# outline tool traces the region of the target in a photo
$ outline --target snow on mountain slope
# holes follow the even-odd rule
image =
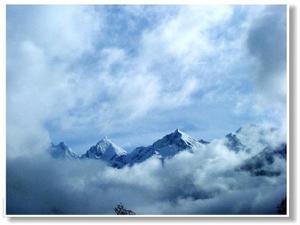
[[[48,149],[48,150],[53,158],[68,159],[78,159],[79,157],[76,153],[72,152],[71,148],[68,147],[64,142],[60,142],[60,143],[56,145],[52,143]]]
[[[50,152],[54,158],[62,158],[73,159],[77,158],[84,159],[91,159],[102,160],[106,162],[111,166],[117,168],[121,168],[127,165],[131,166],[137,163],[140,163],[152,157],[156,157],[164,161],[183,151],[188,151],[192,153],[198,151],[203,151],[208,150],[214,147],[216,141],[221,143],[226,146],[225,150],[233,151],[237,154],[242,153],[244,158],[248,160],[244,162],[245,166],[240,168],[251,168],[258,163],[259,164],[266,159],[267,163],[264,162],[264,166],[268,164],[268,159],[271,153],[281,147],[277,147],[286,143],[285,138],[283,138],[278,130],[268,127],[253,125],[247,125],[240,128],[235,132],[227,134],[224,138],[213,140],[211,143],[203,140],[198,141],[187,134],[177,129],[173,132],[166,135],[149,146],[145,147],[143,146],[135,148],[132,152],[128,153],[122,148],[115,144],[106,137],[101,140],[95,145],[89,148],[82,156],[78,156],[68,147],[62,142],[57,145],[51,145]],[[286,156],[283,152],[282,158],[286,158]],[[279,154],[275,154],[276,158]]]
[[[127,153],[124,149],[118,146],[106,137],[101,140],[95,145],[91,147],[90,148],[86,153],[81,156],[81,158],[100,159],[106,162],[107,162],[114,167],[122,167],[125,163],[125,157]]]
[[[236,132],[230,133],[225,136],[224,142],[228,149],[237,152],[243,151],[250,154],[250,155],[254,155],[258,153],[267,147],[275,147],[282,142],[279,131],[273,128],[250,124],[243,127],[239,128]]]
[[[203,147],[203,144],[199,143],[199,142],[180,130],[176,129],[175,131],[169,134],[158,140],[151,145],[147,147],[139,147],[134,150],[127,157],[127,162],[130,166],[135,163],[142,162],[151,157],[154,156],[158,157],[162,159],[169,158],[173,156],[179,152],[185,150],[192,152]]]

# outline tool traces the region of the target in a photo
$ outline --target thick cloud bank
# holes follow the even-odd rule
[[[285,149],[280,148],[282,141],[278,135],[271,135],[267,138],[262,138],[253,132],[253,138],[246,138],[252,148],[246,151],[235,151],[229,148],[224,139],[216,140],[192,152],[184,151],[177,153],[173,158],[167,159],[162,163],[159,157],[154,156],[144,162],[135,164],[131,167],[126,166],[121,169],[113,168],[107,165],[101,160],[90,160],[76,159],[72,160],[51,158],[48,154],[30,157],[15,158],[7,161],[7,214],[114,214],[113,209],[120,202],[138,214],[277,214],[279,205],[286,195],[286,172]],[[271,149],[261,147],[255,139],[268,143]]]

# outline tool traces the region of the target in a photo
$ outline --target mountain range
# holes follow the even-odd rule
[[[171,158],[179,152],[182,151],[187,151],[192,152],[202,149],[204,144],[191,137],[177,128],[175,131],[169,134],[158,140],[151,145],[146,147],[141,146],[136,148],[130,153],[129,153],[106,137],[102,139],[94,145],[89,148],[84,154],[78,155],[71,150],[64,142],[60,142],[60,143],[56,145],[52,143],[49,149],[50,154],[55,158],[66,159],[92,159],[101,160],[106,162],[110,165],[117,168],[121,168],[126,165],[130,165],[131,166],[136,163],[140,163],[146,160],[151,157],[155,156],[161,159]]]
[[[133,166],[134,164],[141,163],[152,157],[157,157],[164,163],[165,160],[171,158],[180,152],[185,151],[192,153],[199,151],[206,151],[207,147],[213,144],[215,140],[209,142],[202,139],[197,140],[178,129],[166,135],[149,146],[145,147],[144,146],[138,147],[129,153],[106,137],[102,139],[94,145],[89,148],[83,155],[77,155],[63,142],[56,145],[52,143],[48,150],[54,159],[66,159],[89,160],[87,159],[101,160],[107,163],[108,165],[119,169],[125,166]],[[286,159],[286,142],[281,142],[275,146],[272,145],[269,139],[270,136],[275,137],[279,130],[272,128],[266,128],[255,125],[248,125],[228,134],[223,138],[218,140],[229,150],[237,154],[242,152],[248,155],[247,159],[235,170],[240,171],[248,171],[251,175],[258,176],[275,176],[280,175],[280,171],[271,167],[276,159]]]

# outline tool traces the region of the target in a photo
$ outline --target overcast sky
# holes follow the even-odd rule
[[[211,139],[221,137],[248,123],[270,123],[279,128],[285,128],[286,103],[286,6],[217,6],[21,6],[7,6],[7,135],[8,155],[20,154],[20,146],[30,146],[30,150],[41,149],[51,142],[64,141],[77,152],[81,153],[106,135],[117,144],[128,150],[140,145],[147,145],[169,132],[179,128],[196,138]]]

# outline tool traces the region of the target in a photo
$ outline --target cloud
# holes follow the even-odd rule
[[[148,144],[168,131],[181,126],[196,133],[199,138],[214,137],[249,122],[272,123],[277,120],[284,123],[282,116],[285,112],[285,75],[285,14],[282,7],[210,6],[197,7],[185,6],[138,6],[134,7],[74,6],[7,6],[7,209],[9,213],[44,214],[52,213],[71,214],[110,214],[117,203],[121,202],[139,214],[195,214],[226,213],[230,214],[257,213],[274,213],[278,204],[285,195],[285,163],[282,159],[273,163],[284,172],[278,177],[253,177],[248,174],[233,169],[248,156],[229,151],[222,140],[214,141],[211,146],[194,154],[184,152],[165,162],[164,168],[159,160],[154,158],[138,165],[120,170],[106,167],[98,161],[57,161],[47,158],[44,152],[50,141],[65,140],[82,152],[103,135],[108,135],[132,148],[140,144]],[[276,140],[285,140],[285,127],[279,136],[269,136],[269,142],[276,145]],[[254,134],[250,141],[257,138]]]
[[[47,7],[39,6],[9,6],[7,16],[7,36],[7,118],[8,130],[7,134],[8,152],[8,156],[13,156],[24,154],[23,147],[30,149],[31,153],[38,152],[50,142],[49,131],[44,127],[47,122],[65,114],[83,99],[86,103],[91,96],[89,93],[79,93],[78,88],[81,83],[81,79],[80,74],[74,72],[69,69],[81,55],[91,51],[95,35],[100,31],[101,25],[101,19],[99,15],[95,15],[95,11],[93,7],[83,7],[51,6]]]
[[[247,41],[247,46],[250,53],[255,61],[254,79],[256,91],[259,92],[255,95],[256,105],[256,109],[260,111],[269,110],[270,108],[274,111],[278,112],[285,108],[286,102],[286,53],[287,49],[286,42],[286,7],[284,6],[270,7],[266,7],[263,13],[254,20],[250,28]],[[286,113],[280,112],[284,115]]]
[[[48,57],[53,57],[57,60],[61,60],[66,61],[78,57],[83,53],[93,50],[93,46],[96,34],[101,30],[103,19],[99,13],[96,13],[95,7],[83,6],[54,6],[8,6],[8,31],[9,37],[8,41],[13,43],[14,41],[19,42],[22,40],[28,40],[34,42],[37,46],[43,48]]]
[[[159,76],[148,71],[143,71],[134,66],[138,59],[133,58],[123,49],[115,47],[99,49],[99,62],[95,68],[97,72],[83,72],[75,66],[85,54],[89,58],[98,57],[98,49],[94,47],[106,36],[100,32],[109,28],[104,22],[107,15],[99,8],[71,6],[42,6],[26,7],[10,6],[8,10],[8,35],[7,76],[8,140],[9,148],[8,155],[12,156],[25,153],[20,150],[21,146],[27,146],[33,152],[38,151],[50,141],[49,132],[45,125],[50,123],[66,133],[72,130],[79,130],[89,126],[93,129],[104,134],[108,134],[118,126],[126,126],[127,122],[146,115],[151,110],[158,107],[165,108],[177,106],[188,103],[190,95],[195,89],[195,80],[190,79],[183,83],[183,87],[177,87],[166,91],[164,85]],[[33,148],[28,144],[29,140],[40,144]],[[88,65],[82,64],[82,68]],[[88,71],[94,71],[90,67]]]
[[[272,92],[265,92],[260,95],[253,94],[251,81],[256,79],[252,72],[254,62],[256,68],[261,68],[261,62],[265,59],[251,43],[253,36],[264,40],[264,32],[260,33],[259,24],[267,24],[260,21],[276,16],[282,18],[277,8],[224,6],[154,6],[119,7],[99,6],[9,6],[7,16],[7,100],[8,118],[7,122],[9,155],[27,154],[22,148],[39,151],[51,141],[66,141],[78,151],[83,151],[102,136],[107,135],[121,143],[127,138],[129,150],[141,143],[149,143],[160,134],[178,127],[186,128],[206,138],[214,138],[244,123],[263,120],[270,117],[267,109],[257,113],[263,104],[256,103],[274,97]],[[270,121],[281,116],[282,104],[276,103],[277,109]],[[280,28],[269,29],[276,35],[280,35]],[[265,79],[274,82],[273,89],[278,91],[276,79]],[[266,41],[265,50],[272,49]],[[249,60],[249,52],[256,60]],[[39,143],[35,148],[29,143]]]
[[[271,168],[281,171],[281,175],[274,177],[252,176],[247,172],[235,170],[243,161],[252,156],[242,152],[236,153],[229,150],[221,139],[191,153],[187,151],[179,153],[175,157],[165,160],[163,166],[160,159],[154,157],[142,163],[120,169],[116,169],[106,166],[100,160],[61,160],[53,159],[45,154],[32,157],[24,157],[9,159],[7,163],[7,214],[113,214],[113,208],[120,202],[138,214],[276,214],[278,204],[286,195],[285,159],[277,158]]]
[[[144,33],[142,41],[143,49],[148,56],[154,58],[157,53],[180,60],[181,63],[188,64],[194,63],[198,59],[209,55],[213,51],[217,51],[218,46],[213,46],[214,40],[210,39],[210,31],[215,31],[216,27],[225,24],[231,17],[233,11],[233,7],[191,7],[185,6],[180,9],[176,15],[168,19],[163,20],[156,28]],[[202,23],[198,23],[200,19]],[[156,53],[152,55],[154,51]],[[160,58],[156,58],[158,61]]]
[[[255,23],[253,23],[250,29],[247,42],[250,53],[259,59],[260,67],[259,66],[260,72],[258,79],[262,81],[269,78],[267,76],[274,76],[278,70],[285,70],[286,62],[286,20],[285,13],[286,7],[283,6],[279,7],[269,7],[265,9],[265,13],[255,19]],[[275,35],[277,39],[272,38],[271,34]]]

